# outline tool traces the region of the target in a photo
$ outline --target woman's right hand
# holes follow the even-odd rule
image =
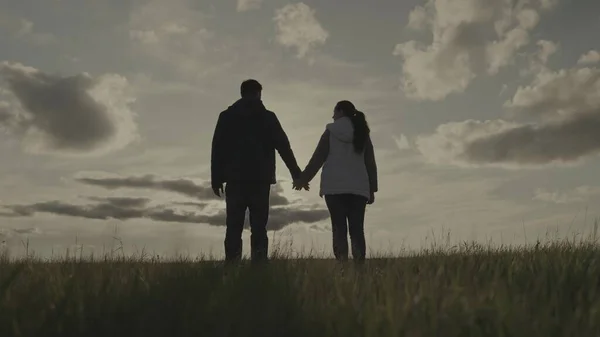
[[[368,201],[369,206],[370,205],[374,204],[375,200],[375,196],[374,192],[371,192],[370,197]]]

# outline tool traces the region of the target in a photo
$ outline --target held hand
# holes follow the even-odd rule
[[[310,186],[308,182],[307,182],[301,187],[305,189],[303,190],[310,191]]]
[[[303,186],[301,181],[297,179],[293,181],[293,189],[297,191],[300,191],[301,190]]]
[[[300,191],[300,190],[304,189],[307,191],[311,190],[308,182],[305,182],[300,179],[296,179],[293,183],[293,186],[294,190]]]

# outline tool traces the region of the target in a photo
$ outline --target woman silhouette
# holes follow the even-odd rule
[[[370,138],[370,130],[364,113],[358,111],[350,101],[339,101],[334,109],[333,123],[328,124],[311,159],[299,179],[294,182],[294,189],[307,188],[309,183],[322,167],[320,197],[324,196],[331,218],[333,242],[333,249],[336,259],[343,261],[348,260],[348,231],[350,234],[353,259],[357,262],[363,262],[366,257],[366,247],[364,229],[364,222],[366,205],[375,203],[375,194],[378,190],[377,171],[373,145]]]

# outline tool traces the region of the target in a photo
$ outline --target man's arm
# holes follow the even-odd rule
[[[375,158],[374,149],[370,136],[368,136],[366,141],[365,152],[365,163],[368,175],[370,186],[371,193],[374,193],[378,191],[378,186],[377,167]]]
[[[224,131],[224,118],[222,112],[219,116],[215,129],[212,141],[211,160],[211,183],[213,187],[222,185],[224,182],[223,151],[224,143],[225,139],[224,138],[225,134]]]
[[[301,177],[301,181],[305,183],[309,183],[315,176],[324,164],[328,156],[329,152],[329,141],[330,133],[327,129],[322,135],[316,148],[310,160],[305,169],[302,173]]]
[[[301,172],[287,136],[283,128],[276,115],[272,112],[272,122],[273,120],[272,128],[273,126],[272,132],[274,144],[275,149],[276,149],[290,172],[291,175],[294,180],[300,176]]]

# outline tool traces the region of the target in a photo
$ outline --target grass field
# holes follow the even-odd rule
[[[592,243],[571,243],[566,241],[523,248],[490,248],[469,244],[447,249],[431,249],[403,257],[370,259],[364,266],[342,265],[330,260],[305,258],[299,259],[274,258],[268,265],[255,266],[245,263],[238,266],[225,266],[219,262],[186,260],[166,261],[145,257],[112,257],[93,261],[77,258],[54,261],[0,259],[0,336],[342,336],[600,336],[600,248]]]

